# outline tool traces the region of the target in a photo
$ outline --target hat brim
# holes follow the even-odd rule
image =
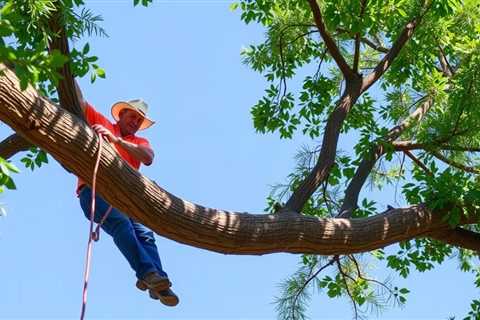
[[[139,126],[139,130],[143,130],[148,128],[154,124],[156,122],[152,120],[147,117],[137,109],[129,104],[129,103],[122,101],[121,101],[112,105],[111,112],[113,118],[117,121],[119,121],[119,115],[122,109],[129,109],[134,111],[141,115],[144,119],[140,127]]]

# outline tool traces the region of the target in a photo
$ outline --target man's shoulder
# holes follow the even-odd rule
[[[88,123],[92,125],[93,124],[101,124],[105,126],[111,126],[112,124],[110,120],[104,116],[101,112],[97,111],[95,107],[90,103],[87,101],[85,101],[85,107],[86,105],[85,112],[85,116]]]

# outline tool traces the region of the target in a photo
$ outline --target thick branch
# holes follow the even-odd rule
[[[84,116],[80,104],[79,98],[75,89],[75,81],[70,67],[70,63],[66,63],[57,71],[64,77],[58,82],[57,89],[59,98],[60,106],[79,117],[83,120]],[[49,45],[50,51],[59,50],[64,56],[70,57],[70,52],[66,32],[63,24],[64,22],[60,20],[62,16],[60,11],[57,11],[48,22],[51,29],[57,36],[52,38]]]
[[[339,103],[328,119],[325,129],[320,154],[317,163],[311,172],[295,191],[287,202],[285,206],[287,210],[291,210],[296,212],[300,212],[306,202],[326,178],[334,164],[338,141],[341,127],[348,113],[358,98],[359,94],[359,82],[353,81],[356,86],[352,86],[352,83],[347,87]]]
[[[320,8],[315,0],[308,0],[314,17],[315,22],[326,47],[347,81],[351,79],[355,79],[357,77],[354,71],[350,67],[341,53],[335,42],[331,36],[326,29],[321,12]]]
[[[339,216],[347,218],[351,216],[353,210],[357,208],[359,194],[378,159],[385,153],[385,147],[381,144],[377,144],[366,158],[363,159],[356,171],[345,192],[345,197],[340,212]],[[392,142],[398,138],[408,127],[422,119],[425,114],[430,108],[434,99],[428,98],[412,113],[401,123],[391,129],[385,138],[387,144]]]
[[[445,230],[428,235],[429,237],[454,246],[475,251],[480,253],[480,234],[463,228],[458,227],[452,230]]]
[[[181,199],[169,193],[122,161],[112,146],[106,144],[102,153],[97,182],[98,192],[115,207],[154,230],[158,234],[185,244],[218,252],[233,254],[248,254],[257,255],[277,252],[312,253],[324,255],[347,254],[367,251],[449,228],[442,218],[446,212],[432,212],[422,205],[392,210],[385,214],[361,219],[323,219],[295,214],[266,214],[258,215],[210,209]],[[18,80],[15,75],[7,70],[0,80],[0,120],[46,151],[82,179],[90,183],[93,166],[93,159],[98,149],[98,138],[90,128],[76,117],[51,103],[30,87],[24,93],[20,90]],[[470,223],[478,218],[479,213],[469,208],[469,218],[461,223]]]

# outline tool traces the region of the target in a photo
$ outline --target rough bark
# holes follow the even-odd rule
[[[383,215],[360,219],[323,219],[294,214],[258,215],[211,209],[185,201],[169,193],[124,163],[108,143],[102,152],[97,184],[98,192],[111,204],[154,230],[158,234],[185,244],[218,252],[233,254],[252,254],[256,255],[276,252],[311,253],[326,255],[347,254],[372,250],[400,241],[442,231],[449,228],[442,219],[443,212],[432,213],[421,205],[403,209],[392,210]],[[84,180],[90,183],[92,178],[93,160],[98,150],[97,137],[89,127],[75,116],[51,103],[31,88],[23,92],[19,89],[18,80],[12,72],[6,69],[5,76],[0,78],[0,120],[4,122],[46,151]],[[463,223],[473,222],[478,213],[472,210],[469,221]]]

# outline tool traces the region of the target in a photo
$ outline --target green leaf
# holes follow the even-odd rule
[[[4,185],[9,189],[11,190],[15,190],[16,188],[16,186],[12,178],[11,177],[7,177],[9,178],[7,179]]]
[[[82,51],[83,55],[85,55],[89,52],[90,48],[89,43],[86,43],[84,46]]]

